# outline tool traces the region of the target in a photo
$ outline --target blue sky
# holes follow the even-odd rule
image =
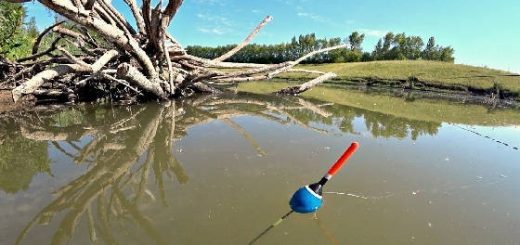
[[[353,31],[359,31],[365,33],[367,37],[363,49],[371,51],[379,38],[389,31],[421,36],[425,41],[431,36],[435,36],[438,44],[445,46],[450,45],[455,49],[456,63],[461,63],[507,70],[519,73],[520,69],[520,4],[519,0],[433,0],[427,1],[413,0],[185,0],[169,31],[185,46],[194,44],[209,45],[232,44],[240,41],[267,15],[271,15],[275,18],[254,40],[258,43],[276,43],[289,41],[292,36],[314,32],[319,37],[345,37]],[[36,3],[28,3],[29,16],[35,16],[40,30],[53,22],[53,15]],[[130,15],[122,0],[111,0],[124,15]]]

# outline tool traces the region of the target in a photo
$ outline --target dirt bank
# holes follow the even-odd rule
[[[2,114],[14,111],[28,110],[34,108],[35,104],[30,97],[25,99],[23,100],[25,101],[21,101],[18,103],[14,103],[11,91],[9,90],[0,90],[0,114]]]

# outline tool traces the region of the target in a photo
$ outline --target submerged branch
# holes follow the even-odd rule
[[[280,94],[286,94],[297,95],[304,92],[321,83],[325,81],[333,78],[337,76],[336,74],[332,73],[327,73],[318,77],[301,85],[287,88],[280,90],[276,93]]]

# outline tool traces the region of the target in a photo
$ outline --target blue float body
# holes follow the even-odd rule
[[[289,203],[292,210],[298,213],[312,213],[317,211],[322,205],[322,197],[312,191],[308,186],[304,186],[297,190],[293,195]]]

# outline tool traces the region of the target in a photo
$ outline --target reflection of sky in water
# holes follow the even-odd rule
[[[170,157],[164,138],[169,132],[168,109],[154,105],[132,107],[133,113],[144,107],[147,114],[138,115],[134,122],[124,108],[110,108],[107,113],[98,111],[99,120],[77,127],[96,129],[93,133],[71,141],[44,141],[51,162],[50,174],[35,172],[28,189],[9,194],[0,191],[0,244],[11,244],[24,227],[43,209],[61,195],[53,193],[89,173],[97,163],[107,167],[119,165],[109,156],[131,157],[132,161],[121,183],[123,196],[130,202],[136,197],[143,175],[148,177],[142,197],[134,205],[121,210],[125,202],[113,197],[106,200],[112,207],[106,210],[110,218],[109,227],[104,227],[98,215],[100,198],[96,197],[84,205],[91,211],[82,213],[70,240],[71,244],[91,244],[92,234],[89,219],[91,213],[98,241],[105,241],[107,233],[125,245],[162,242],[185,244],[245,244],[288,210],[287,200],[297,187],[317,180],[351,141],[360,140],[361,148],[348,165],[326,186],[325,204],[315,220],[312,216],[294,215],[260,240],[266,244],[383,244],[467,244],[514,243],[520,222],[520,166],[517,162],[520,152],[483,137],[488,136],[520,147],[520,127],[490,127],[413,120],[341,105],[327,105],[319,108],[332,114],[326,118],[293,101],[280,102],[276,97],[261,97],[276,108],[261,114],[262,108],[230,106],[210,104],[205,112],[186,106],[184,116],[178,115],[175,126],[177,139],[171,147],[178,164],[173,172],[161,170],[156,164],[160,159]],[[51,220],[48,225],[34,224],[23,241],[28,244],[38,242],[49,243],[71,209],[64,209]],[[75,158],[96,140],[110,139],[98,148],[100,154],[79,166],[67,154]],[[132,149],[149,135],[155,136],[144,153],[136,157]],[[135,127],[115,132],[107,126],[126,118]],[[110,196],[117,184],[112,183],[103,188],[105,195]],[[218,117],[198,123],[197,118],[205,117],[214,112]],[[151,151],[156,156],[150,166],[145,163]],[[100,173],[110,178],[118,168]],[[20,134],[7,137],[27,142]],[[19,124],[5,130],[16,131]],[[244,96],[235,99],[258,99]]]

